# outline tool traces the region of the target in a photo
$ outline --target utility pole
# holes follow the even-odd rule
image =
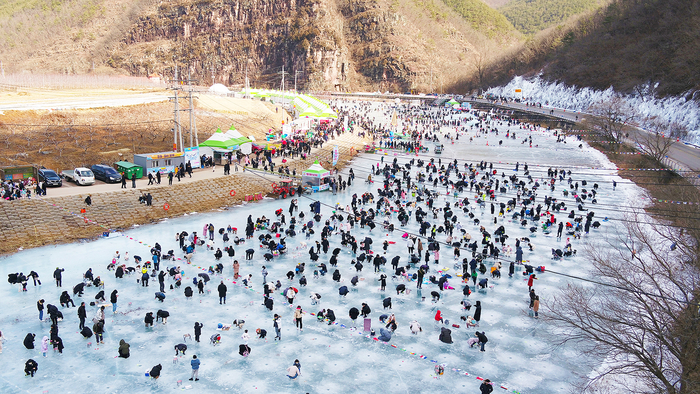
[[[174,100],[175,100],[174,105],[174,112],[175,122],[174,133],[175,131],[174,138],[173,151],[177,152],[178,148],[178,136],[180,133],[179,109],[178,96],[178,89],[179,91],[178,82],[178,76],[177,63],[175,66],[175,77]],[[180,142],[180,147],[182,145]]]
[[[295,69],[294,78],[294,89],[295,93],[298,93],[297,88],[297,76],[300,71],[296,70]]]
[[[193,135],[194,133],[195,145],[198,146],[198,136],[196,126],[196,120],[194,115],[193,96],[192,82],[190,78],[190,73],[188,69],[188,75],[189,97],[189,101],[190,123],[190,139],[189,143],[190,147],[193,147]]]
[[[248,66],[250,59],[247,58],[246,61],[245,81],[245,97],[243,98],[249,98],[249,85],[248,70]]]
[[[283,64],[282,69],[282,71],[277,73],[282,75],[281,84],[281,90],[284,91],[285,89],[285,75],[289,73],[285,72],[285,67]]]

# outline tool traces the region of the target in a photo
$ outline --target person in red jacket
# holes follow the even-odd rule
[[[529,276],[528,283],[528,289],[531,290],[533,285],[534,280],[537,279],[534,273]]]

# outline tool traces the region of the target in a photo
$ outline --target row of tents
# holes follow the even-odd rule
[[[326,103],[314,97],[307,95],[289,92],[272,90],[253,89],[249,89],[249,94],[257,98],[277,98],[289,102],[295,110],[299,118],[304,118],[337,119],[337,113]]]
[[[337,119],[337,113],[327,104],[311,96],[282,91],[255,89],[250,89],[249,92],[253,97],[260,98],[276,98],[293,106],[300,121],[303,119],[307,121],[314,119]],[[249,154],[258,148],[265,148],[254,144],[255,141],[253,137],[245,137],[233,126],[225,132],[222,132],[220,128],[207,140],[199,144],[199,150],[200,154],[206,154],[212,156],[216,159],[221,158],[224,154],[235,151],[239,151],[244,154]],[[222,85],[222,89],[227,89]]]

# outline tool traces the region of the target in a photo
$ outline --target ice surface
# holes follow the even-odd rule
[[[490,93],[515,98],[515,89],[522,89],[522,96],[518,95],[517,97],[526,97],[528,101],[546,103],[552,107],[576,111],[585,112],[592,104],[612,98],[616,93],[611,87],[603,91],[566,85],[562,83],[554,83],[546,81],[538,77],[527,79],[518,75],[505,86],[489,89]],[[653,90],[650,86],[644,89],[645,95],[631,95],[624,98],[639,112],[639,120],[644,128],[643,118],[658,119],[684,125],[690,132],[686,140],[695,144],[700,144],[700,106],[696,100],[689,100],[684,96],[668,97],[661,99],[654,97]]]
[[[82,393],[87,392],[170,392],[189,386],[198,391],[228,391],[245,393],[302,392],[443,392],[478,393],[479,376],[522,393],[562,393],[600,361],[595,354],[583,358],[570,347],[553,347],[558,334],[543,321],[527,316],[528,290],[519,269],[511,280],[506,273],[501,279],[488,279],[493,287],[472,293],[470,301],[482,300],[483,310],[480,328],[453,328],[453,345],[438,341],[440,326],[432,319],[438,307],[451,323],[461,324],[461,286],[455,277],[450,282],[459,290],[445,291],[437,305],[429,301],[434,284],[416,292],[414,282],[406,284],[412,293],[397,297],[389,263],[384,269],[390,278],[386,292],[381,292],[372,265],[366,263],[358,287],[351,287],[349,281],[355,271],[350,265],[351,253],[343,247],[338,267],[351,292],[346,298],[340,298],[330,275],[314,280],[307,250],[297,250],[303,241],[313,245],[320,231],[309,241],[302,235],[287,239],[289,252],[268,263],[263,260],[256,237],[235,248],[243,276],[253,274],[252,291],[232,283],[233,271],[226,255],[222,260],[225,266],[224,276],[212,275],[207,294],[186,300],[182,291],[203,268],[215,264],[213,253],[199,248],[191,265],[178,261],[185,272],[182,289],[168,290],[172,280],[168,277],[164,304],[153,299],[159,283],[153,277],[148,288],[138,285],[136,274],[119,280],[106,268],[116,250],[129,253],[133,267],[133,255],[149,256],[149,245],[159,242],[165,251],[177,248],[175,233],[184,230],[201,234],[203,224],[212,222],[217,230],[230,224],[243,234],[247,215],[273,217],[275,208],[288,209],[289,201],[268,200],[211,213],[190,215],[128,230],[96,241],[25,250],[3,259],[0,270],[4,279],[8,273],[38,271],[43,284],[34,288],[30,279],[26,294],[6,283],[0,287],[0,329],[5,337],[0,374],[0,392]],[[637,188],[617,177],[604,156],[570,138],[567,144],[558,143],[549,131],[528,131],[515,126],[517,140],[505,139],[506,124],[494,124],[501,133],[468,141],[464,133],[456,144],[447,143],[441,160],[492,161],[499,172],[513,173],[513,162],[528,163],[534,178],[545,175],[548,166],[572,168],[574,179],[600,183],[597,206],[587,205],[600,217],[620,218],[626,200],[639,207]],[[77,308],[61,308],[58,300],[61,290],[72,290],[89,266],[104,279],[107,296],[115,288],[119,290],[118,313],[113,315],[108,307],[104,345],[96,345],[94,339],[84,340],[78,332]],[[539,232],[534,236],[507,218],[498,221],[506,226],[510,246],[517,237],[530,236],[535,248],[523,256],[534,266],[544,265],[553,270],[586,277],[589,263],[580,255],[558,261],[551,260],[551,247],[563,248],[565,241]],[[283,297],[276,292],[274,312],[268,312],[262,305],[261,265],[267,265],[269,280],[300,288],[296,303],[313,314],[322,308],[332,308],[342,326],[321,324],[308,313],[304,316],[304,331],[297,331]],[[349,308],[369,303],[373,327],[378,331],[383,298],[390,295],[399,326],[389,346],[365,337],[348,317]],[[58,325],[66,348],[61,355],[50,350],[47,358],[40,356],[40,339],[49,333],[50,323],[39,321],[35,303],[40,297],[60,308],[66,318]],[[363,181],[371,165],[380,162],[380,155],[365,155],[352,162],[357,178],[351,189],[336,194],[320,193],[310,196],[330,205],[349,205],[353,193],[361,194],[369,188]],[[402,255],[402,265],[408,261],[404,242],[400,237],[404,231],[419,232],[414,219],[403,229],[393,215],[397,228],[392,234],[356,227],[353,232],[359,241],[368,235],[374,239],[374,250],[380,252],[383,239],[394,241],[386,256]],[[268,340],[250,339],[251,353],[246,359],[237,354],[242,330],[216,331],[217,323],[231,324],[234,319],[244,319],[253,339],[256,327],[268,330]],[[545,272],[534,285],[543,302],[570,281],[566,278]],[[572,240],[575,249],[581,250],[586,242],[598,243],[615,235],[619,224],[612,220],[580,240]],[[201,344],[187,340],[188,352],[174,364],[174,345],[183,342],[183,334],[192,334],[195,320],[204,324]],[[307,288],[287,280],[284,275],[299,262],[307,262]],[[146,311],[169,310],[168,323],[144,329],[143,319]],[[465,344],[477,329],[485,331],[489,339],[485,354]],[[192,354],[201,358],[200,382],[188,382]],[[302,377],[291,382],[284,373],[297,357],[302,362]],[[496,229],[490,211],[476,208],[476,215],[490,232]],[[38,376],[25,378],[22,367],[29,357],[39,362]],[[222,278],[228,286],[228,303],[220,307],[216,287]],[[63,288],[58,289],[50,277],[55,267],[65,267]],[[275,343],[272,313],[281,314],[282,341]],[[131,344],[131,358],[116,358],[120,338]],[[439,266],[454,270],[452,252],[443,247]],[[37,334],[36,350],[26,350],[21,342],[28,331]],[[146,379],[144,372],[159,363],[164,367],[159,380]],[[447,364],[447,373],[436,378],[432,360]],[[460,215],[460,222],[477,239],[478,227]],[[407,323],[417,319],[425,331],[412,336]],[[411,157],[390,151],[384,159],[405,162]],[[323,295],[320,305],[312,306],[308,295],[313,291]],[[223,342],[215,347],[208,343],[211,334],[221,333]],[[244,260],[244,250],[250,248],[257,250],[253,261]],[[88,288],[81,300],[92,301],[97,289]],[[340,235],[330,238],[330,250],[340,246]],[[300,210],[308,211],[309,198],[299,198]],[[522,138],[533,135],[533,148],[521,143]],[[570,203],[573,199],[562,197],[560,185],[553,195]],[[497,198],[501,203],[514,196],[510,192]],[[332,214],[326,205],[322,209],[324,220]],[[95,307],[88,307],[88,324],[95,312]],[[611,180],[618,180],[618,190],[612,192]],[[216,234],[216,246],[223,247],[220,235]],[[538,202],[550,191],[541,189]],[[330,255],[321,255],[320,262],[328,262]],[[430,276],[439,267],[431,262]],[[375,195],[379,182],[370,186]],[[444,195],[435,206],[444,206]],[[173,265],[165,260],[161,267]]]

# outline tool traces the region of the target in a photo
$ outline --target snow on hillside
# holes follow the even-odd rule
[[[543,80],[539,76],[529,79],[517,75],[511,82],[504,86],[489,89],[487,93],[513,98],[524,98],[528,101],[541,103],[553,107],[583,112],[592,104],[609,99],[617,94],[611,87],[603,91],[566,85],[562,83],[554,83]],[[633,95],[625,96],[625,99],[639,111],[640,125],[644,127],[642,119],[656,117],[660,119],[674,122],[685,126],[690,132],[686,141],[700,145],[700,103],[681,97],[668,97],[663,99],[653,98],[653,87],[643,90],[644,95]],[[523,93],[515,93],[515,89],[521,89]]]

